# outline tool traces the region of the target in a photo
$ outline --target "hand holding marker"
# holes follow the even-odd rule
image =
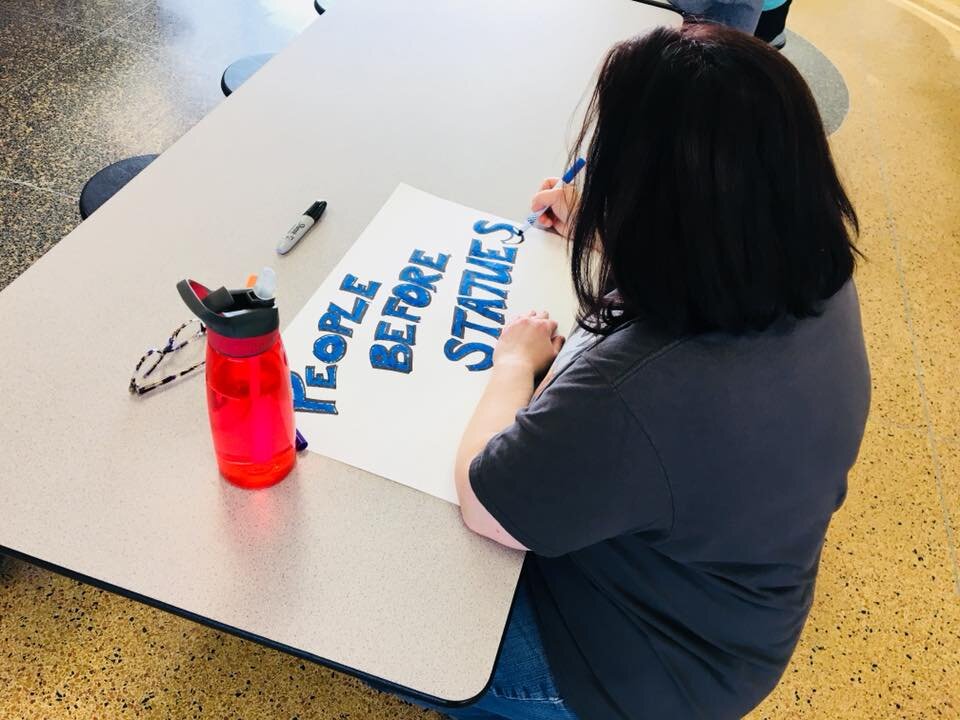
[[[571,183],[585,166],[587,162],[581,157],[579,157],[552,189],[558,189]],[[517,228],[518,234],[522,237],[525,232],[535,225],[545,212],[551,208],[550,204],[545,206],[529,215],[524,224]]]

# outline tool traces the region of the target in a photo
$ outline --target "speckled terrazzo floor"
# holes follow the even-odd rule
[[[960,569],[957,558],[960,500],[960,78],[960,4],[951,0],[797,0],[789,27],[829,57],[844,79],[850,110],[830,142],[864,224],[861,246],[869,258],[857,274],[874,375],[874,406],[859,464],[851,477],[849,497],[830,528],[813,612],[791,666],[777,690],[749,717],[777,719],[960,718]],[[13,279],[79,221],[75,203],[84,179],[111,160],[164,149],[220,100],[219,74],[237,56],[278,49],[315,16],[307,0],[268,3],[251,0],[76,0],[0,0],[0,289]],[[435,718],[368,689],[357,681],[11,559],[0,557],[0,718]]]

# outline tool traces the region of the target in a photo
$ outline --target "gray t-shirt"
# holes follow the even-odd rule
[[[477,497],[510,534],[534,551],[524,575],[536,608],[548,660],[562,694],[580,718],[740,718],[773,689],[791,655],[811,605],[820,552],[831,515],[845,497],[847,472],[856,459],[869,406],[870,381],[856,293],[851,281],[825,304],[821,317],[783,321],[764,333],[735,337],[717,334],[670,340],[656,335],[634,320],[581,352],[528,407],[518,412],[515,423],[492,439],[469,469]]]

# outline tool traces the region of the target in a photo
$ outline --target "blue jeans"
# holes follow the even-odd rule
[[[708,20],[730,26],[749,34],[753,34],[757,26],[764,4],[764,0],[670,0],[670,2],[684,13],[698,16]]]
[[[578,720],[574,714],[561,699],[546,659],[530,598],[525,588],[521,585],[505,635],[492,682],[487,690],[476,703],[456,709],[432,707],[440,713],[459,720]]]

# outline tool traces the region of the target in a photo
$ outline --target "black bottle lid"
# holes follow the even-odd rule
[[[190,310],[213,332],[228,338],[251,338],[267,334],[279,329],[279,316],[274,297],[263,299],[257,296],[252,289],[238,289],[232,290],[222,287],[212,291],[197,281],[186,279],[177,283],[178,292]]]

